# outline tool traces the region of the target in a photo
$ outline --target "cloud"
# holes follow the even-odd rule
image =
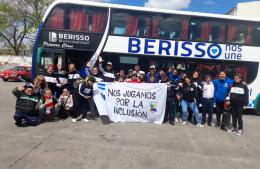
[[[148,0],[146,1],[144,6],[147,7],[157,8],[172,9],[183,9],[188,8],[191,2],[191,0]]]

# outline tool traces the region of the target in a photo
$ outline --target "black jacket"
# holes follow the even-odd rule
[[[226,100],[230,100],[231,106],[236,107],[241,107],[246,106],[248,105],[249,97],[249,91],[247,85],[242,83],[236,83],[234,82],[228,89],[228,94]]]
[[[168,83],[167,88],[167,98],[175,98],[176,93],[178,85],[178,82],[173,82],[169,79],[165,80],[167,81],[159,80],[159,83]]]
[[[75,90],[73,89],[76,89],[78,85],[76,85],[76,81],[78,81],[82,79],[81,74],[80,76],[79,72],[75,71],[75,72],[68,73],[67,78],[68,79],[67,86],[68,90],[72,92]]]
[[[188,102],[194,102],[194,98],[195,100],[198,96],[198,92],[197,87],[193,84],[189,84],[191,85],[184,84],[182,88],[181,86],[179,91],[182,93],[182,99]]]
[[[12,92],[15,97],[17,98],[16,103],[16,112],[19,112],[24,113],[29,116],[38,116],[38,111],[37,113],[36,107],[39,101],[39,99],[37,95],[31,95],[33,96],[26,95],[24,92],[20,91],[17,87],[15,88],[14,88]]]
[[[91,96],[92,98],[93,94],[93,87],[88,85],[86,81],[85,81],[79,85],[78,90],[79,95],[86,98],[86,97]]]

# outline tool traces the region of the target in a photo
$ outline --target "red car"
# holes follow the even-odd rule
[[[4,82],[5,81],[10,81],[8,80],[15,81],[21,81],[19,80],[23,79],[27,81],[30,81],[32,77],[31,68],[32,67],[26,66],[16,66],[16,67],[0,72],[0,78],[2,78]]]

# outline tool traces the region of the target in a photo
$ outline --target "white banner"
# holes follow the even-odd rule
[[[111,121],[116,122],[132,122],[151,123],[162,124],[164,117],[165,113],[167,92],[167,88],[166,84],[148,84],[120,83],[95,83],[94,86],[94,100],[100,115],[105,115],[109,117]]]
[[[104,52],[125,54],[147,55],[156,56],[179,57],[185,58],[204,59],[224,60],[245,61],[259,62],[259,58],[257,54],[260,53],[260,47],[250,46],[237,45],[223,44],[212,43],[198,42],[182,41],[166,40],[155,39],[143,38],[127,37],[117,36],[109,36],[105,47]]]

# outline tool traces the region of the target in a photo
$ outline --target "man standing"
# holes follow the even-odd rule
[[[61,84],[60,85],[58,78],[59,80],[58,74],[57,76],[54,72],[54,67],[53,65],[49,65],[46,72],[45,72],[44,76],[46,83],[47,81],[48,89],[49,87],[51,91],[54,96],[58,96],[59,94],[58,92],[60,87],[62,87]]]
[[[147,73],[145,77],[145,81],[148,83],[151,83],[150,79],[152,78],[150,77],[154,77],[155,81],[153,82],[156,83],[159,81],[159,76],[157,72],[156,73],[156,69],[155,65],[151,65],[150,68],[150,72]]]
[[[237,122],[239,127],[237,131],[237,135],[242,135],[243,131],[243,120],[242,118],[243,110],[247,108],[249,97],[249,92],[246,83],[242,82],[242,78],[241,75],[238,74],[234,76],[234,82],[229,88],[229,89],[228,95],[226,99],[227,100],[227,104],[231,106],[232,120],[232,125],[233,125],[232,129],[228,130],[228,132],[235,132],[237,127]]]
[[[112,67],[112,62],[107,62],[106,66],[106,70],[103,69],[102,64],[103,60],[101,56],[99,58],[99,69],[102,74],[103,74],[104,78],[104,82],[114,82],[115,80],[115,73],[112,69],[113,65]]]
[[[221,119],[221,115],[223,114],[224,108],[224,103],[226,95],[227,95],[228,89],[233,82],[233,80],[229,79],[224,71],[221,71],[219,74],[219,78],[218,80],[214,80],[213,82],[215,90],[214,94],[214,98],[216,105],[216,113],[217,121],[215,127],[220,127],[220,125],[222,129],[226,128],[220,124],[220,123]]]
[[[214,85],[211,80],[211,75],[206,75],[205,80],[206,81],[202,82],[202,124],[205,124],[206,122],[206,115],[208,112],[208,118],[207,122],[208,126],[212,127],[211,121],[212,123],[212,117],[214,105]]]
[[[79,85],[82,78],[81,77],[79,73],[76,69],[76,67],[74,63],[70,63],[69,65],[68,80],[67,87],[69,91],[72,95],[74,103],[73,106],[73,111],[71,115],[72,117],[72,122],[76,122],[76,116],[74,115],[77,115],[80,107],[80,103],[75,100],[78,100],[78,93],[76,89],[77,89],[78,85]]]

